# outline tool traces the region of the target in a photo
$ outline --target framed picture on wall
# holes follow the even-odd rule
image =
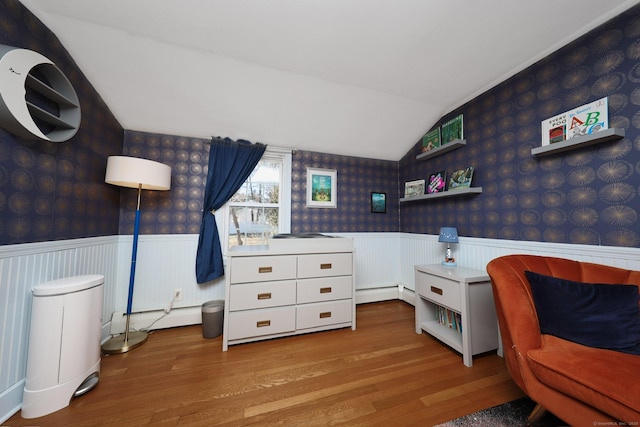
[[[386,193],[376,192],[371,192],[371,213],[386,213]]]
[[[332,169],[307,168],[306,206],[314,208],[337,208],[337,171]]]

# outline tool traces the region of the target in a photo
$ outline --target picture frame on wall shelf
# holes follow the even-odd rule
[[[306,206],[312,208],[337,208],[337,171],[333,169],[309,168],[308,166],[307,171]]]
[[[424,195],[425,187],[425,179],[418,179],[420,180],[407,181],[405,184],[405,190],[404,197],[406,198],[419,196]]]
[[[382,192],[371,192],[371,213],[386,213],[386,193]]]
[[[474,166],[470,166],[464,169],[458,170],[452,173],[449,179],[448,189],[453,190],[465,188],[470,188],[473,176],[474,170]]]
[[[440,146],[441,144],[441,138],[440,127],[436,127],[438,128],[433,129],[425,134],[422,139],[421,153],[428,152]]]
[[[447,185],[446,176],[446,171],[443,170],[430,174],[429,178],[429,182],[426,188],[428,194],[440,193],[446,191],[446,183]]]
[[[464,139],[463,122],[463,116],[464,115],[460,114],[442,125],[441,144],[443,145],[451,141],[459,139],[460,140]]]

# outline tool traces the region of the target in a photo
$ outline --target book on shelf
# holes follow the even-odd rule
[[[470,166],[465,169],[454,171],[449,180],[448,189],[452,190],[464,188],[470,188],[474,171],[474,166]]]
[[[425,179],[418,179],[420,180],[409,181],[405,183],[405,191],[404,198],[411,197],[420,196],[425,194]]]
[[[461,114],[448,121],[442,125],[441,138],[441,144],[443,145],[453,140],[460,139],[460,140],[464,139],[463,124],[463,115]]]
[[[428,194],[438,193],[442,192],[446,190],[446,171],[442,170],[431,174],[430,173],[428,186],[426,188]]]
[[[450,328],[456,330],[461,333],[462,329],[461,314],[441,306],[436,306],[436,321],[442,325]]]
[[[439,147],[441,145],[441,141],[440,126],[430,131],[425,134],[422,139],[422,145],[421,152],[423,153],[428,152],[435,148]]]
[[[605,97],[592,102],[547,119],[541,122],[542,147],[544,146],[567,140],[577,136],[589,135],[608,128],[609,127],[608,106],[608,98]]]

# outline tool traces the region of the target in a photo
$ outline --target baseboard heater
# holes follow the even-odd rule
[[[130,323],[131,330],[153,330],[192,325],[198,324],[202,324],[202,309],[199,304],[198,306],[180,307],[174,308],[167,314],[163,309],[132,313]],[[414,292],[405,288],[400,290],[398,284],[393,286],[367,289],[358,289],[356,293],[356,303],[358,304],[388,300],[400,299],[412,304],[414,303]],[[125,313],[116,311],[112,315],[109,334],[114,335],[124,333],[126,321]]]
[[[202,324],[202,310],[200,305],[196,306],[184,307],[178,307],[174,308],[168,313],[161,309],[142,312],[131,313],[130,326],[131,330],[153,330],[198,324]],[[114,336],[125,332],[126,317],[124,312],[113,312],[110,325],[110,334]]]
[[[394,300],[399,299],[414,305],[414,299],[415,295],[413,291],[405,288],[399,284],[392,284],[394,285],[363,289],[361,288],[356,290],[356,304],[360,304],[390,300]]]

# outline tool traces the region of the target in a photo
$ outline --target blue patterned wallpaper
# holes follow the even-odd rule
[[[343,232],[398,231],[399,221],[397,195],[397,162],[333,155],[298,150],[292,155],[292,213],[291,232]],[[146,158],[167,164],[172,167],[172,189],[167,192],[144,191],[141,202],[142,214],[140,228],[142,234],[197,234],[199,231],[206,178],[208,170],[209,140],[131,131],[125,131],[125,155]],[[306,167],[336,169],[338,188],[337,194],[338,200],[336,209],[306,207]],[[124,205],[121,213],[120,234],[132,234],[137,192],[133,190],[123,189]],[[370,213],[370,199],[371,191],[387,193],[387,214]]]
[[[445,169],[448,173],[471,165],[476,168],[471,186],[483,188],[483,194],[406,203],[401,206],[401,232],[437,234],[441,225],[456,226],[461,236],[630,247],[640,247],[638,216],[640,212],[640,53],[640,5],[635,7],[481,95],[444,117],[436,126],[459,114],[464,114],[464,135],[468,146],[425,161],[415,159],[421,147],[420,141],[400,162],[400,184],[414,179],[427,178],[429,173]],[[545,157],[533,157],[530,150],[541,145],[541,121],[606,96],[608,97],[610,127],[625,128],[626,138]],[[470,66],[468,70],[459,70],[460,78],[474,69]]]
[[[393,232],[399,230],[398,185],[398,162],[346,156],[342,156],[313,152],[298,151],[293,155],[292,170],[292,209],[291,232]],[[336,208],[306,208],[306,181],[308,168],[336,169],[338,187]],[[386,193],[387,203],[387,213],[372,213],[370,204],[371,192],[379,192]]]
[[[169,165],[172,169],[171,187],[170,191],[151,191],[143,190],[141,200],[140,234],[198,234],[202,215],[204,192],[208,170],[209,139],[192,138],[132,131],[125,131],[124,144],[124,155],[149,159]],[[119,230],[120,234],[133,234],[137,193],[136,189],[122,189],[123,200]]]
[[[436,234],[441,225],[456,226],[462,236],[639,247],[638,216],[640,209],[640,131],[640,5],[630,10],[441,118],[441,123],[460,113],[464,115],[464,129],[467,146],[427,161],[416,161],[420,142],[399,162],[299,151],[293,155],[292,196],[292,232],[402,232]],[[33,49],[52,59],[70,79],[81,100],[82,120],[80,130],[72,140],[63,144],[22,140],[0,129],[0,244],[18,243],[132,233],[136,190],[121,189],[103,183],[107,155],[122,154],[154,159],[172,166],[172,190],[167,192],[143,192],[141,234],[189,234],[198,233],[208,158],[208,139],[123,131],[57,39],[15,0],[0,0],[5,15],[0,20],[0,43]],[[531,156],[530,149],[539,146],[541,120],[604,96],[609,96],[610,126],[625,128],[625,139],[541,158]],[[483,186],[483,194],[398,204],[399,193],[405,181],[427,177],[430,172],[459,170],[471,165],[476,167],[472,186]],[[310,166],[337,170],[338,200],[336,209],[306,208],[306,169]],[[370,192],[387,192],[387,214],[370,213]]]
[[[0,44],[33,50],[49,58],[58,66],[71,82],[81,102],[81,124],[79,130],[71,140],[61,143],[21,139],[0,128],[0,245],[58,240],[118,234],[120,194],[118,189],[103,182],[107,155],[121,154],[123,143],[123,130],[106,106],[55,36],[16,0],[0,0]]]

